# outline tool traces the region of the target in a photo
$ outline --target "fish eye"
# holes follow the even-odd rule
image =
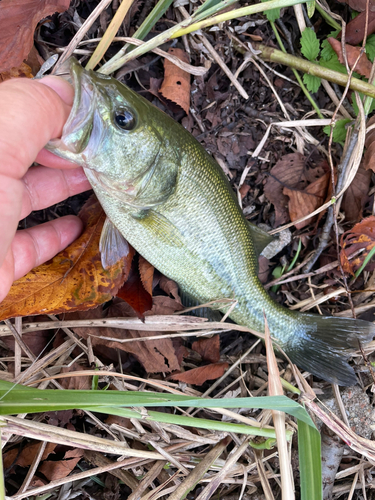
[[[121,110],[116,110],[114,116],[114,120],[116,124],[120,129],[129,131],[134,129],[136,125],[136,118],[134,114],[130,111],[127,109],[119,109]]]

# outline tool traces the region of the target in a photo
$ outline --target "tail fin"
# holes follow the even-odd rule
[[[375,325],[370,322],[348,318],[328,317],[301,313],[298,317],[298,325],[295,336],[284,349],[292,361],[300,367],[329,382],[345,386],[353,385],[357,382],[354,369],[346,362],[352,353],[359,348],[359,342],[369,342],[375,335]]]

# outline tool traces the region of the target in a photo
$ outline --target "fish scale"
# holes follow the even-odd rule
[[[265,315],[272,335],[292,361],[302,368],[328,381],[347,386],[356,382],[355,372],[346,361],[360,341],[368,341],[374,336],[375,328],[372,323],[348,318],[327,317],[290,311],[272,300],[264,289],[257,275],[259,250],[269,238],[267,234],[249,223],[244,216],[228,181],[220,167],[196,140],[182,127],[146,100],[113,78],[83,69],[75,59],[71,57],[65,65],[65,78],[73,84],[75,91],[74,104],[61,138],[52,141],[46,146],[50,151],[83,167],[90,182],[108,217],[101,239],[102,263],[106,267],[128,251],[127,241],[145,258],[166,276],[176,281],[185,293],[201,304],[223,298],[235,299],[236,305],[229,316],[235,322],[263,333]]]

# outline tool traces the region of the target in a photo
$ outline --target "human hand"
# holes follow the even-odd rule
[[[63,126],[69,115],[74,95],[73,89],[67,82],[57,77],[47,76],[41,80],[17,79],[9,80],[0,84],[0,271],[0,302],[5,298],[14,280],[24,276],[33,268],[52,258],[77,238],[82,230],[82,223],[77,216],[66,216],[25,230],[17,231],[18,222],[32,211],[45,208],[76,194],[91,188],[82,169],[70,162],[59,158],[47,151],[42,149],[50,139],[60,137]],[[29,168],[34,161],[44,165]]]

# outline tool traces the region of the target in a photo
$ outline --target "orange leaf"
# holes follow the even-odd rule
[[[224,363],[214,363],[206,366],[200,367],[190,370],[186,372],[174,374],[167,377],[170,379],[179,381],[184,382],[190,384],[199,386],[203,384],[208,380],[213,380],[218,378],[222,376],[225,372],[228,367],[228,363],[222,362]]]
[[[34,74],[33,76],[31,69],[26,63],[22,62],[20,66],[16,68],[14,67],[7,71],[0,73],[0,82],[8,80],[14,78],[33,78]]]
[[[214,363],[218,362],[220,358],[220,339],[219,335],[216,335],[211,338],[206,338],[200,339],[192,343],[192,349],[201,355],[202,359],[209,362]]]
[[[350,231],[345,232],[341,237],[340,243],[342,248],[340,254],[340,261],[344,271],[353,275],[361,267],[369,252],[375,245],[375,216],[371,216],[364,219],[353,227]],[[360,249],[366,249],[355,260],[349,261],[348,257]],[[369,262],[366,267],[366,270],[373,270],[375,266],[374,262]]]
[[[135,312],[140,319],[144,319],[144,313],[152,308],[152,295],[145,289],[138,271],[136,261],[134,261],[129,275],[127,280],[119,290],[118,289],[117,295],[133,308]],[[152,286],[151,288],[151,294],[152,292]]]
[[[140,255],[139,258],[139,272],[142,283],[145,290],[151,295],[152,295],[153,286],[154,268],[149,262]]]
[[[0,72],[8,71],[14,67],[19,67],[30,51],[33,45],[34,36],[34,32],[38,22],[42,19],[56,12],[62,13],[69,8],[70,0],[2,0],[0,10]]]
[[[14,282],[8,295],[0,305],[0,320],[18,316],[26,316],[40,314],[55,314],[63,312],[91,309],[111,299],[123,283],[129,272],[133,253],[129,252],[128,256],[106,270],[102,268],[99,250],[99,241],[105,215],[96,198],[90,198],[81,211],[80,216],[85,224],[84,232],[77,240],[51,260],[34,269],[24,277]]]
[[[361,51],[361,47],[355,47],[345,43],[345,47],[348,64],[351,70],[355,64],[354,71],[368,78],[369,78],[371,72],[372,64],[368,59],[365,53],[360,56]],[[328,41],[337,55],[340,63],[345,64],[345,60],[343,55],[341,42],[331,37],[327,39]],[[357,64],[356,62],[359,55],[360,57]]]
[[[164,97],[176,103],[188,114],[190,106],[190,74],[178,67],[167,59],[165,59],[164,64],[165,74],[163,83],[159,91]],[[184,50],[176,48],[170,48],[167,52],[174,55],[184,62],[188,63],[189,60],[188,56]]]

